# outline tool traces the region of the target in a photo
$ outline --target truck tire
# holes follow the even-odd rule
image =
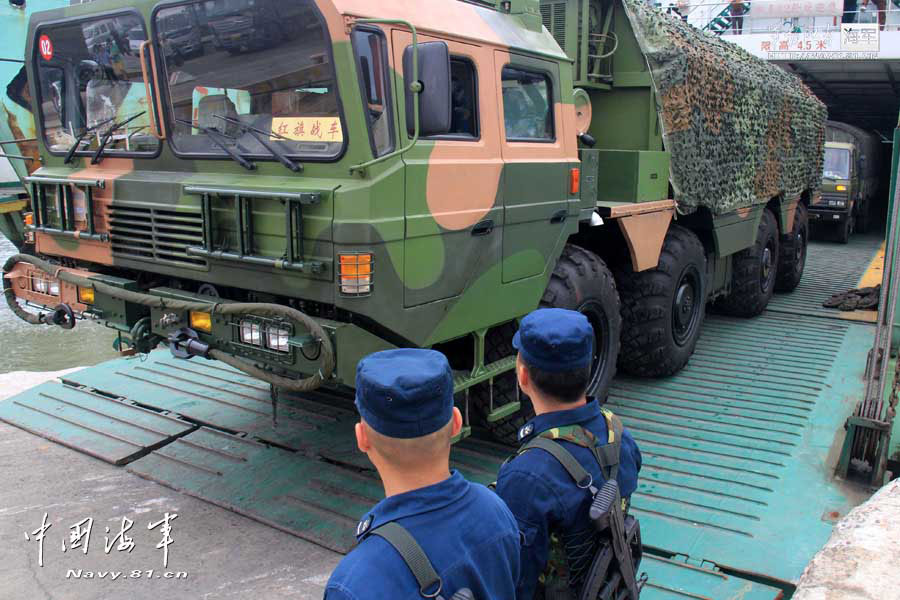
[[[776,219],[771,210],[766,208],[759,224],[755,242],[752,246],[740,251],[733,256],[731,292],[716,304],[726,314],[742,317],[751,317],[761,314],[773,295],[779,256],[778,231]]]
[[[838,225],[837,234],[837,241],[843,244],[848,244],[851,237],[855,229],[855,219],[851,213],[843,222]]]
[[[696,233],[673,223],[666,235],[657,268],[635,273],[629,263],[616,271],[615,277],[621,300],[623,328],[618,364],[619,369],[630,374],[645,377],[669,376],[683,368],[693,354],[704,317],[707,293],[706,272],[706,253]]]
[[[804,204],[798,203],[796,208],[792,230],[789,234],[781,237],[778,268],[775,288],[775,292],[791,292],[799,285],[804,271],[809,237],[808,211]]]
[[[611,382],[615,374],[621,329],[620,303],[613,276],[603,261],[593,253],[575,245],[566,245],[555,267],[539,306],[578,310],[586,315],[595,329],[595,353],[593,370],[588,394],[605,400]],[[491,423],[485,418],[490,410],[490,392],[487,384],[481,384],[471,388],[470,396],[478,423],[488,429],[494,438],[502,442],[513,444],[517,441],[517,430],[535,415],[530,400],[523,394],[520,398],[522,405],[517,413]],[[491,362],[515,353],[511,341],[517,329],[516,323],[512,322],[504,326],[492,329],[485,340],[485,362]],[[513,371],[494,380],[494,408],[516,400],[516,377]]]

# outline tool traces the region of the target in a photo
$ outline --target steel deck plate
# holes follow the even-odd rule
[[[116,465],[122,465],[196,428],[193,424],[171,416],[144,409],[122,400],[111,398],[83,389],[75,388],[56,382],[47,382],[0,403],[0,420],[50,440]]]
[[[828,540],[836,515],[843,515],[861,499],[830,478],[843,435],[843,423],[855,405],[873,332],[870,326],[848,322],[768,312],[752,321],[713,317],[705,325],[695,356],[679,375],[656,381],[620,378],[614,382],[608,406],[621,417],[639,443],[644,459],[638,491],[633,498],[632,509],[641,519],[643,538],[648,545],[741,572],[754,572],[785,581],[796,580],[813,554]]]
[[[279,399],[277,409],[277,423],[273,424],[272,403],[268,386],[222,363],[203,359],[181,360],[175,358],[166,350],[158,350],[145,357],[133,357],[113,360],[97,368],[85,369],[67,376],[64,380],[115,395],[127,395],[130,400],[153,409],[176,413],[192,421],[234,433],[243,433],[261,440],[296,450],[314,450],[321,441],[321,437],[315,435],[318,428],[334,424],[342,417],[352,416],[356,412],[284,394]]]
[[[648,574],[648,580],[640,598],[646,600],[774,600],[780,597],[781,589],[744,579],[736,575],[730,575],[711,569],[702,568],[687,564],[681,561],[645,554],[639,570]]]
[[[353,547],[358,519],[383,496],[381,484],[374,472],[356,472],[251,440],[204,427],[136,461],[128,467],[129,471],[190,495],[195,496],[339,552],[346,553]]]
[[[793,292],[786,294],[776,294],[767,307],[768,311],[820,316],[841,319],[846,317],[846,313],[836,309],[824,308],[821,304],[834,294],[848,291],[857,287],[863,274],[878,251],[883,241],[883,236],[867,234],[853,236],[848,244],[823,241],[811,241],[808,246],[807,263],[801,282]]]

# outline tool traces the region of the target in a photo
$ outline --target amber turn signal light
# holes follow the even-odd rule
[[[211,333],[212,327],[212,323],[211,314],[206,312],[190,311],[190,324],[193,329],[199,330],[207,333]]]
[[[571,195],[578,195],[580,191],[580,168],[570,168],[569,191]]]
[[[79,286],[77,289],[79,302],[86,304],[93,304],[95,300],[95,293],[93,288]]]
[[[358,296],[371,293],[371,289],[373,274],[373,265],[374,259],[372,253],[356,253],[339,255],[340,283],[341,294]]]

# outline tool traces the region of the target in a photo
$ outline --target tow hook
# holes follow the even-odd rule
[[[73,329],[76,324],[76,318],[73,309],[68,305],[64,303],[56,306],[53,312],[48,314],[44,319],[46,323],[60,326],[62,329],[69,330]]]
[[[189,328],[182,328],[169,335],[167,339],[169,349],[175,358],[185,359],[189,359],[195,356],[200,356],[207,359],[210,349],[210,345],[200,341],[197,332]]]

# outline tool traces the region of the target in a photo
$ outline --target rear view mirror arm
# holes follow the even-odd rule
[[[353,22],[354,27],[357,24],[398,24],[409,28],[412,34],[413,62],[413,82],[410,86],[410,90],[413,94],[414,102],[413,106],[414,116],[414,134],[409,143],[402,148],[359,164],[351,166],[349,170],[351,174],[358,172],[364,177],[368,168],[384,161],[404,154],[410,150],[417,144],[420,132],[419,115],[419,95],[422,90],[418,75],[418,58],[417,35],[415,27],[408,21],[393,19],[358,19]]]

